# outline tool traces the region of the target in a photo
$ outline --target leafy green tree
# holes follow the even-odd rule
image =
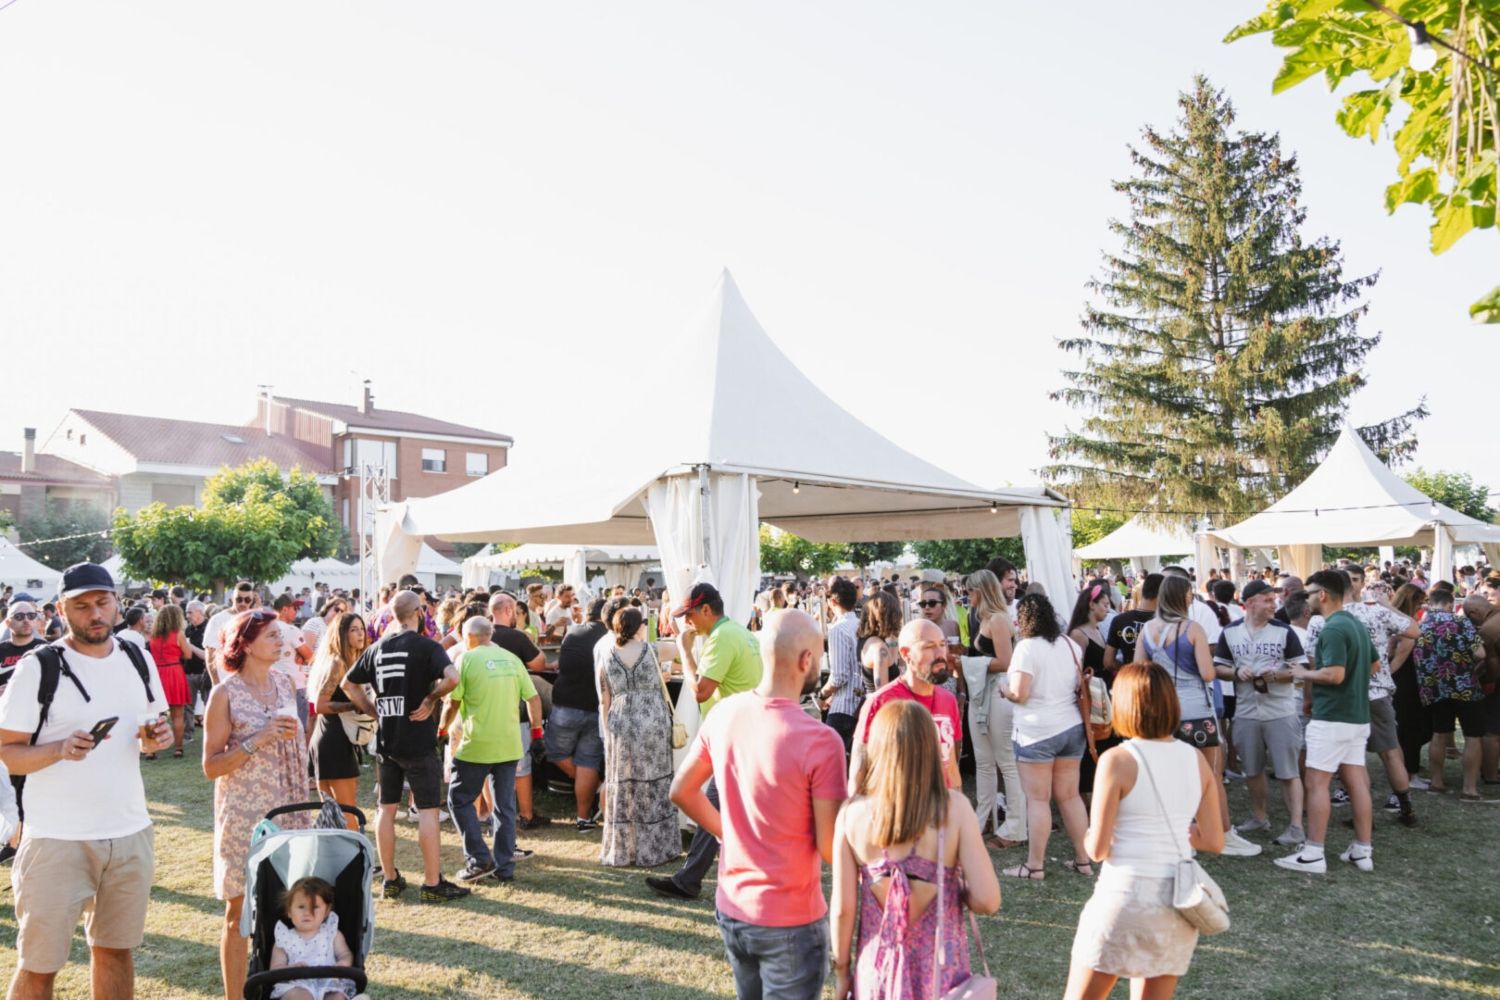
[[[760,527],[760,559],[762,573],[817,575],[829,573],[843,561],[845,554],[845,545],[829,543],[814,543],[788,532],[777,531],[766,525]]]
[[[1080,506],[1072,513],[1072,544],[1075,549],[1091,544],[1115,531],[1125,523],[1126,516],[1115,512],[1103,511],[1096,513],[1084,506]]]
[[[1426,49],[1431,68],[1413,69],[1414,31],[1365,0],[1270,0],[1263,12],[1239,25],[1226,36],[1226,42],[1266,32],[1287,55],[1271,86],[1275,94],[1319,74],[1332,90],[1354,77],[1377,85],[1345,93],[1336,121],[1348,135],[1378,143],[1384,130],[1397,154],[1397,180],[1385,190],[1385,208],[1389,214],[1405,203],[1426,205],[1431,214],[1430,247],[1439,255],[1472,230],[1496,226],[1497,188],[1497,141],[1500,137],[1500,78],[1483,66],[1500,67],[1500,4],[1465,0],[1389,0],[1402,16],[1471,57],[1465,60],[1438,46]],[[1500,285],[1470,306],[1470,314],[1482,322],[1500,323]]]
[[[62,569],[75,563],[84,561],[101,562],[111,554],[112,548],[107,536],[110,521],[107,513],[88,503],[64,504],[47,502],[40,516],[28,519],[19,529],[20,538],[27,554],[54,569]],[[41,539],[60,539],[39,544],[27,544]]]
[[[1023,544],[1019,537],[917,541],[910,544],[922,567],[940,569],[947,573],[966,574],[982,568],[994,557],[1003,556],[1019,567],[1024,568],[1026,562]]]
[[[1489,504],[1489,491],[1487,487],[1474,481],[1469,474],[1436,470],[1430,472],[1419,468],[1403,477],[1408,483],[1438,502],[1484,522],[1494,522],[1498,511]]]
[[[334,554],[339,546],[342,530],[331,505],[314,476],[295,468],[284,476],[278,466],[269,459],[260,458],[233,469],[225,468],[205,481],[202,500],[203,508],[221,508],[248,501],[281,496],[289,499],[292,505],[286,509],[289,530],[306,542],[295,558],[321,558]]]
[[[852,564],[862,570],[878,562],[893,562],[903,554],[906,546],[905,542],[856,542],[846,544],[844,557]]]
[[[178,582],[219,592],[236,577],[268,582],[285,574],[296,559],[325,557],[334,551],[341,536],[330,506],[313,478],[295,470],[284,480],[270,461],[257,460],[235,469],[224,469],[206,482],[202,507],[183,506],[171,508],[156,502],[131,515],[122,510],[115,513],[113,538],[129,576],[159,582]]]
[[[1304,239],[1300,180],[1295,157],[1282,153],[1278,136],[1237,130],[1231,102],[1200,75],[1179,99],[1181,117],[1170,132],[1144,128],[1144,148],[1130,150],[1136,175],[1113,185],[1128,198],[1130,217],[1109,224],[1124,248],[1104,255],[1103,276],[1090,284],[1100,304],[1086,307],[1082,335],[1060,342],[1065,350],[1082,356],[1083,367],[1063,373],[1069,386],[1052,394],[1086,413],[1080,428],[1049,438],[1053,463],[1042,474],[1071,493],[1128,509],[1160,501],[1165,512],[1257,511],[1306,477],[1337,436],[1351,396],[1365,383],[1361,365],[1381,339],[1358,331],[1367,307],[1359,298],[1377,280],[1374,275],[1345,279],[1338,244],[1326,238]],[[1409,429],[1427,410],[1422,405],[1360,432],[1383,457],[1396,461],[1414,447]]]

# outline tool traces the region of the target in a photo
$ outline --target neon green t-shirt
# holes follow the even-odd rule
[[[718,687],[712,696],[701,704],[700,711],[705,718],[713,707],[726,697],[755,688],[760,682],[763,670],[759,641],[746,627],[726,617],[721,617],[702,640],[702,644],[697,651],[697,664],[700,677],[718,682]]]
[[[488,643],[466,652],[459,661],[459,684],[448,696],[460,705],[462,733],[455,757],[467,763],[484,764],[501,763],[520,759],[523,748],[519,718],[521,702],[538,694],[530,676],[518,656]]]

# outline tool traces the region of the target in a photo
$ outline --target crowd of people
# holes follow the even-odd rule
[[[1094,882],[1075,934],[1067,996],[1102,997],[1123,977],[1152,997],[1169,996],[1191,963],[1199,932],[1174,909],[1174,873],[1194,851],[1250,859],[1277,844],[1279,868],[1323,874],[1334,806],[1349,805],[1352,833],[1337,858],[1371,873],[1376,834],[1366,754],[1377,755],[1391,791],[1381,808],[1407,829],[1420,825],[1413,792],[1447,792],[1455,730],[1463,731],[1458,800],[1481,801],[1483,786],[1500,784],[1500,574],[1465,566],[1452,580],[1430,580],[1417,565],[1329,565],[1304,581],[1272,570],[1238,582],[1213,569],[1200,581],[1177,565],[1136,578],[1099,573],[1055,600],[1001,557],[961,578],[932,570],[909,579],[852,578],[767,583],[748,621],[735,621],[710,583],[679,594],[621,588],[587,599],[565,584],[435,594],[406,577],[369,599],[325,587],[273,595],[242,580],[221,607],[176,587],[127,604],[102,566],[70,566],[54,603],[7,592],[0,642],[0,759],[12,778],[0,788],[0,860],[11,864],[19,929],[13,997],[47,997],[83,914],[97,998],[130,996],[155,861],[141,768],[200,739],[203,774],[214,783],[213,891],[225,906],[219,956],[226,999],[242,995],[249,949],[241,930],[251,832],[273,808],[318,797],[357,807],[361,774],[373,767],[379,895],[441,904],[514,882],[531,852],[517,838],[554,822],[535,806],[536,783],[548,774],[571,791],[575,835],[598,838],[600,865],[677,869],[644,877],[645,889],[673,899],[696,899],[716,865],[715,914],[740,997],[819,997],[831,968],[836,997],[936,997],[978,975],[970,957],[972,916],[1000,908],[1002,880],[1044,881],[1055,813],[1070,850],[1062,871]],[[283,965],[313,946],[335,961],[346,955],[321,885],[296,885],[276,940]],[[412,887],[396,863],[396,821],[416,822],[422,880]],[[440,841],[449,822],[463,848],[463,868],[441,871]],[[1250,814],[1231,818],[1225,781],[1245,781]],[[310,997],[345,996],[343,980],[292,984]],[[823,864],[832,866],[832,899],[823,897]],[[276,821],[293,828],[312,820],[292,813]],[[683,858],[683,816],[694,829]]]

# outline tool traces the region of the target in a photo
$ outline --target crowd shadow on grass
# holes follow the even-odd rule
[[[184,906],[198,911],[212,917],[222,919],[225,912],[225,903],[215,898],[166,888],[158,884],[153,886],[151,892],[151,902],[156,903],[166,903]]]

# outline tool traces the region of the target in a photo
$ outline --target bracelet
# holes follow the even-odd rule
[[[240,747],[247,755],[253,755],[258,751],[248,739],[241,742]]]

